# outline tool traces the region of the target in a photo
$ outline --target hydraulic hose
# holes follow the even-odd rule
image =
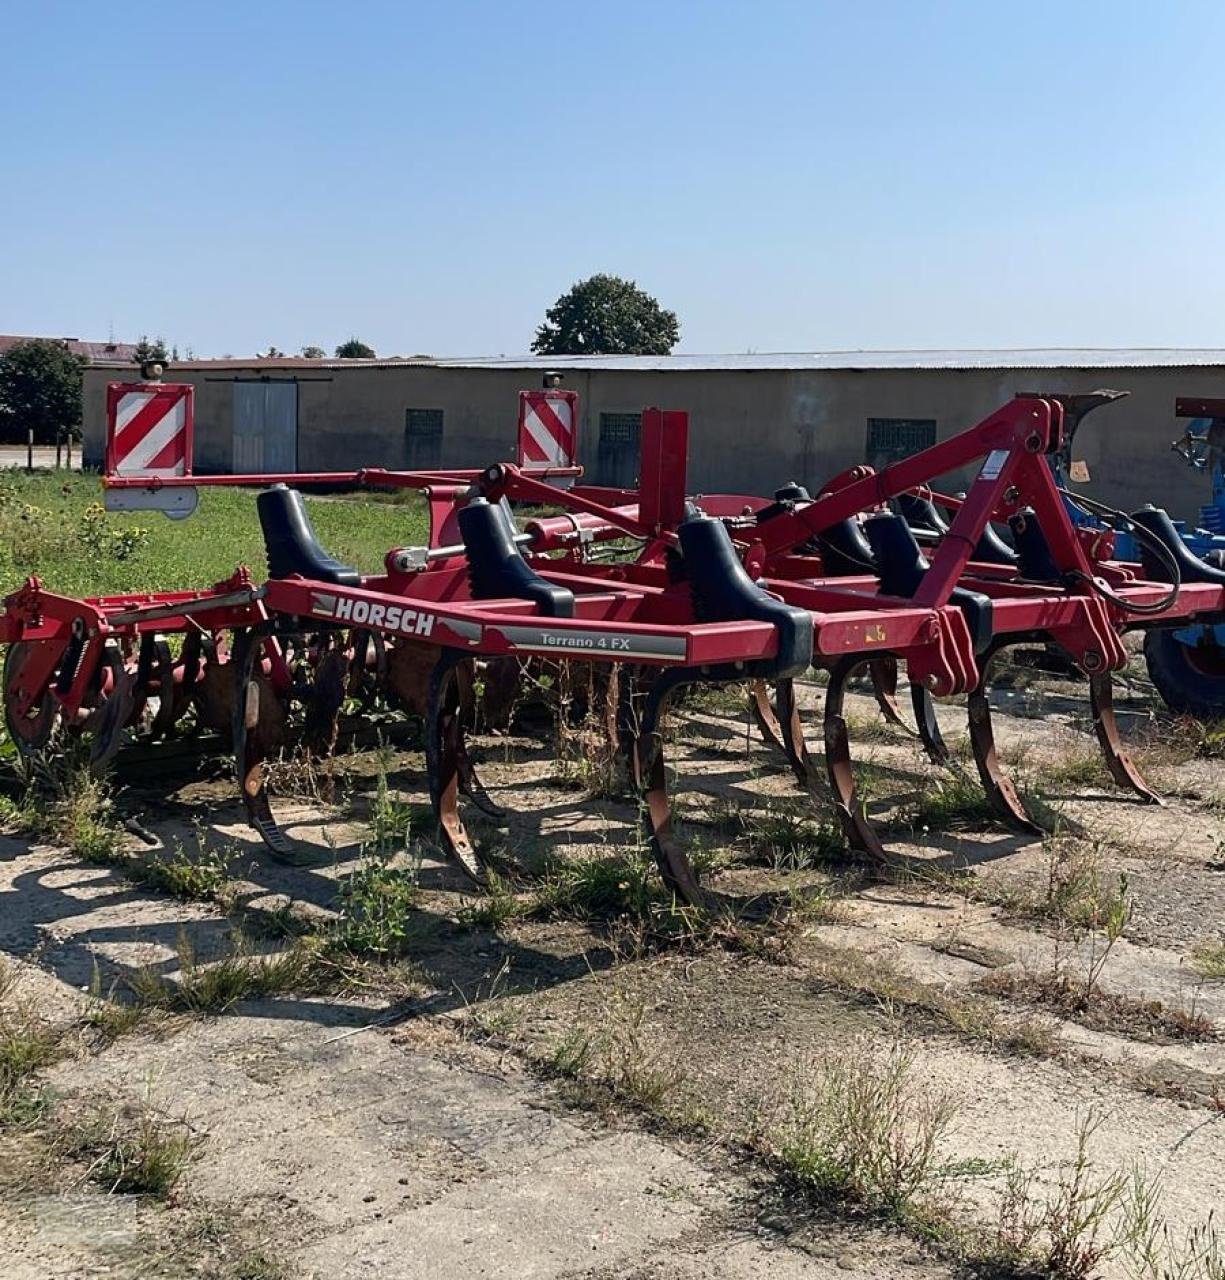
[[[1084,514],[1119,522],[1126,531],[1150,549],[1153,553],[1169,570],[1171,577],[1171,587],[1166,597],[1159,601],[1147,604],[1129,601],[1092,576],[1077,572],[1074,576],[1082,580],[1097,594],[1122,611],[1136,615],[1159,614],[1171,607],[1178,599],[1181,588],[1181,574],[1177,559],[1157,536],[1131,519],[1126,513],[1084,496],[1059,487],[1059,493]]]

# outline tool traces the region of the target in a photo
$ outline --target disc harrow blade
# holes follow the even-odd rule
[[[32,653],[34,642],[19,641],[8,646],[4,663],[5,707],[5,723],[15,747],[24,756],[34,755],[48,746],[60,720],[60,710],[49,685],[25,714],[18,714],[15,705],[17,683],[23,667]]]

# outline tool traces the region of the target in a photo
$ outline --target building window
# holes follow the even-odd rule
[[[891,463],[910,456],[936,444],[936,419],[867,418],[866,461],[878,470]]]
[[[405,445],[406,465],[408,469],[425,470],[435,469],[441,465],[441,451],[443,436],[444,410],[438,409],[406,408],[405,413]]]
[[[405,410],[406,435],[412,437],[424,437],[439,436],[443,434],[444,411],[440,409],[427,409],[409,408]]]
[[[598,484],[621,488],[633,488],[638,474],[640,455],[640,440],[642,416],[640,412],[600,412],[599,417],[599,432],[595,475],[592,480]]]

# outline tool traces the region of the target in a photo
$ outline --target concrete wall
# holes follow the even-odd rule
[[[565,386],[579,391],[582,411],[580,458],[594,467],[601,412],[636,412],[649,405],[690,411],[690,490],[769,492],[792,478],[817,489],[825,478],[864,459],[868,417],[935,418],[941,440],[979,421],[1018,391],[1087,391],[1105,385],[1132,392],[1129,398],[1092,416],[1078,438],[1075,453],[1087,461],[1093,480],[1086,493],[1129,510],[1150,500],[1188,518],[1211,496],[1207,478],[1188,469],[1168,448],[1183,426],[1172,416],[1175,395],[1225,396],[1225,368],[1116,370],[887,370],[815,372],[764,370],[582,370],[568,373]],[[232,385],[236,378],[294,379],[299,387],[299,470],[339,470],[367,466],[406,467],[405,409],[442,408],[445,418],[442,458],[446,466],[479,466],[514,455],[518,390],[539,385],[538,370],[409,366],[365,368],[269,370],[254,362],[248,369],[174,368],[167,379],[195,384],[196,468],[205,473],[232,469]],[[105,383],[120,377],[135,380],[136,373],[95,367],[85,374],[85,457],[88,465],[100,465],[104,437]]]

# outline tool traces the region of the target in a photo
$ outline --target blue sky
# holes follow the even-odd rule
[[[356,332],[383,353],[486,354],[525,352],[545,308],[576,279],[599,270],[632,277],[680,314],[683,352],[1013,345],[1225,345],[1223,5],[1215,2],[868,2],[644,3],[330,3],[85,4],[5,2],[0,10],[0,331],[129,339],[147,330],[204,356],[335,343]]]

